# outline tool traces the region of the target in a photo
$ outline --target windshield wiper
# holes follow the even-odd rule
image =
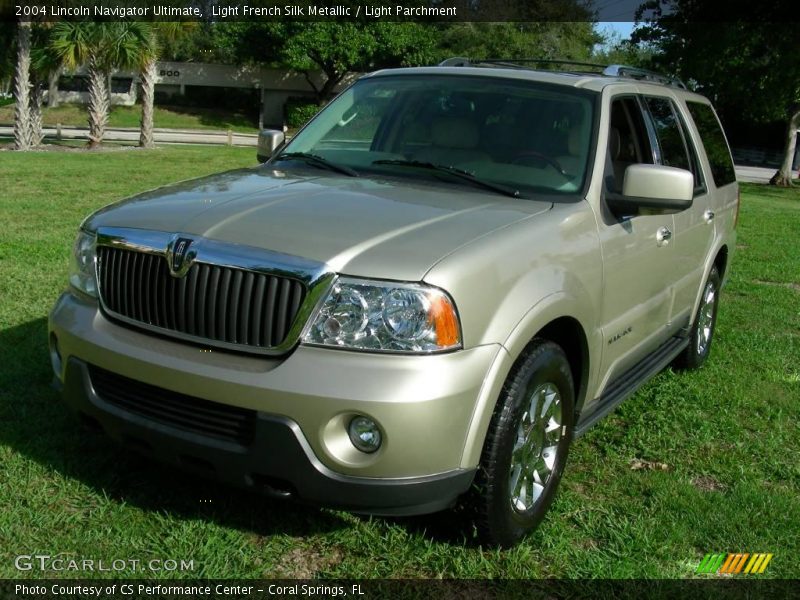
[[[495,183],[476,177],[473,173],[456,167],[422,161],[393,159],[373,160],[372,165],[387,165],[413,167],[418,168],[438,171],[446,173],[473,184],[514,198],[522,198],[519,190],[501,184]]]
[[[291,152],[280,154],[274,161],[289,160],[301,160],[334,171],[353,177],[360,177],[356,171],[349,167],[332,162],[325,158],[316,154],[304,152]]]

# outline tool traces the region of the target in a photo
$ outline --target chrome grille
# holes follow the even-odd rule
[[[295,279],[232,267],[195,262],[184,277],[173,278],[163,255],[109,246],[98,246],[97,280],[104,309],[113,316],[120,316],[126,321],[201,341],[253,350],[274,348],[286,340],[306,296],[306,285]]]

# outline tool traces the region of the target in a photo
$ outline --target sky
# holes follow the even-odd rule
[[[627,22],[600,22],[599,27],[600,31],[609,29],[620,34],[620,36],[623,40],[629,38],[634,28],[634,23],[626,21]]]

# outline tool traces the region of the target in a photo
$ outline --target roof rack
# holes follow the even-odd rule
[[[680,79],[663,75],[649,70],[623,65],[610,65],[603,70],[603,75],[615,77],[625,77],[670,85],[684,89],[688,88]]]
[[[579,61],[544,59],[480,59],[474,60],[463,57],[453,57],[442,61],[438,66],[449,67],[479,67],[483,66],[492,67],[500,67],[535,70],[547,70],[528,67],[525,65],[563,65],[584,67],[584,69],[566,72],[573,74],[595,73],[602,76],[627,78],[658,83],[686,89],[686,85],[679,79],[667,76],[641,68],[623,65],[606,65],[595,63]]]

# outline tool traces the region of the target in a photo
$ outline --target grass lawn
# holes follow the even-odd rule
[[[0,153],[0,209],[4,218],[0,245],[0,495],[0,578],[36,577],[38,572],[16,572],[13,559],[17,554],[64,554],[69,558],[194,560],[194,571],[173,576],[216,577],[625,577],[688,578],[707,552],[770,552],[775,554],[765,577],[800,576],[800,244],[800,191],[744,185],[738,249],[722,299],[716,340],[709,365],[695,373],[664,372],[573,446],[562,489],[543,525],[519,547],[508,551],[488,551],[475,546],[448,515],[413,519],[382,519],[279,503],[190,477],[135,456],[101,436],[82,429],[49,386],[51,374],[46,345],[46,315],[66,282],[68,254],[77,225],[88,212],[113,200],[171,181],[255,163],[253,149],[168,147],[157,150],[104,153]],[[152,575],[130,571],[115,574],[124,577]],[[664,463],[667,470],[634,467]]]
[[[154,127],[159,128],[224,130],[230,129],[236,132],[258,133],[257,123],[244,114],[210,108],[204,108],[173,106],[156,106],[154,113]],[[66,126],[87,127],[87,117],[86,106],[75,104],[63,104],[53,109],[45,107],[43,111],[43,124],[53,126],[59,123]],[[129,127],[138,128],[140,123],[141,105],[133,106],[112,106],[107,127]],[[14,105],[0,106],[0,124],[14,124]]]

